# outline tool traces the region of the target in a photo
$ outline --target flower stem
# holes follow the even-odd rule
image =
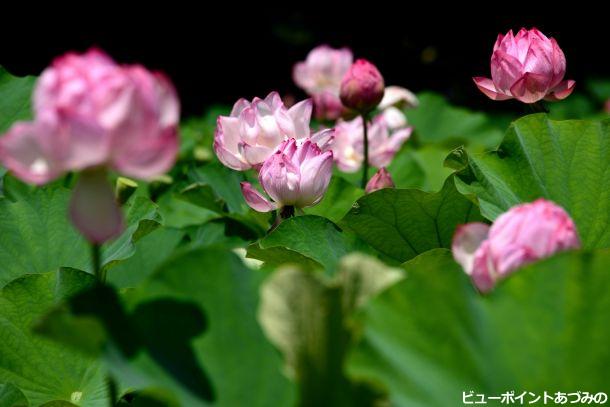
[[[281,219],[287,219],[294,216],[295,214],[295,210],[294,206],[285,206],[281,208],[279,215]]]
[[[529,105],[531,109],[534,113],[549,113],[549,109],[548,108],[542,100],[541,101],[535,102]]]
[[[104,284],[106,279],[106,271],[102,268],[101,261],[101,246],[95,243],[91,243],[91,250],[93,266],[94,273],[100,283]]]
[[[107,383],[109,396],[110,400],[110,406],[113,407],[117,404],[119,400],[118,393],[117,384],[113,378],[111,377],[113,376],[108,375],[106,379]]]
[[[361,186],[364,190],[368,181],[369,157],[369,146],[367,122],[367,115],[364,113],[362,113],[361,116],[363,124],[363,139],[364,153],[363,170]]]

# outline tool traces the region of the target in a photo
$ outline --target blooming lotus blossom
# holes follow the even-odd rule
[[[535,28],[528,30],[522,28],[516,36],[510,31],[505,35],[499,35],[493,49],[491,60],[491,78],[477,77],[473,78],[475,83],[482,92],[493,100],[504,100],[514,98],[525,103],[534,103],[542,99],[553,101],[564,99],[572,93],[576,82],[572,80],[563,80],[566,69],[566,60],[563,52],[553,38],[548,38]]]
[[[382,167],[378,171],[368,182],[365,189],[365,193],[370,193],[381,189],[388,188],[394,188],[395,185],[390,174],[386,169],[387,168]]]
[[[320,148],[312,141],[308,139],[301,142],[294,139],[290,139],[282,143],[277,151],[265,161],[259,172],[259,183],[272,200],[271,202],[260,193],[248,182],[241,182],[242,192],[249,206],[260,212],[266,212],[287,206],[293,206],[297,208],[303,208],[315,205],[321,200],[328,187],[332,173],[333,155],[331,151],[322,152]]]
[[[364,59],[359,59],[354,62],[345,75],[342,80],[340,90],[340,98],[343,105],[360,113],[368,113],[379,105],[384,95],[384,80],[381,74],[375,65]]]
[[[162,75],[149,72],[139,65],[127,66],[118,65],[103,52],[93,49],[82,55],[70,53],[58,58],[42,74],[36,84],[33,101],[35,117],[35,122],[16,123],[0,141],[0,157],[5,165],[24,181],[36,184],[45,184],[65,172],[101,166],[112,168],[130,177],[149,179],[166,171],[173,165],[178,147],[177,125],[179,118],[179,102],[171,83]]]
[[[310,137],[310,122],[312,107],[312,103],[309,99],[302,101],[287,109],[277,92],[271,92],[265,99],[255,98],[252,102],[242,99],[236,102],[229,116],[219,116],[214,139],[214,149],[219,160],[227,167],[241,171],[253,168],[258,169],[266,159],[276,152],[281,143],[292,138],[298,140]],[[327,148],[332,139],[332,130],[327,129],[312,135],[310,139],[324,149]]]
[[[93,49],[83,54],[70,53],[56,59],[42,74],[36,84],[33,97],[35,119],[31,122],[17,122],[0,141],[0,161],[20,179],[33,184],[44,184],[69,171],[82,171],[71,205],[72,219],[91,242],[102,242],[117,234],[122,228],[122,220],[105,176],[105,169],[112,169],[129,177],[150,179],[167,171],[174,163],[178,148],[179,101],[172,85],[163,75],[152,73],[138,65],[119,65],[101,51]],[[98,225],[86,225],[94,218],[100,221]]]
[[[351,51],[347,48],[335,49],[325,45],[321,45],[310,51],[305,61],[300,62],[295,65],[293,69],[293,79],[297,85],[313,98],[316,117],[320,119],[324,119],[335,120],[340,117],[344,109],[339,97],[341,81],[353,62],[353,56]]]
[[[406,119],[400,123],[395,120],[388,120],[385,111],[374,118],[368,129],[369,151],[369,164],[378,168],[388,166],[396,153],[410,136],[412,131],[411,127],[394,126],[401,124],[406,124]],[[358,117],[350,121],[338,121],[335,127],[333,144],[331,146],[338,168],[345,172],[357,172],[364,162],[363,129],[362,119]]]
[[[491,227],[482,223],[471,223],[459,227],[453,239],[452,250],[455,259],[471,277],[477,288],[482,292],[491,291],[497,281],[505,277],[519,268],[538,260],[543,259],[561,251],[580,248],[580,242],[574,222],[564,209],[545,199],[539,199],[534,202],[515,206],[497,218]]]

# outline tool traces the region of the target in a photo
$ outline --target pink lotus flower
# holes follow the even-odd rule
[[[365,189],[365,193],[370,193],[381,189],[388,188],[394,188],[395,185],[390,174],[385,167],[381,167],[377,172],[368,182]]]
[[[491,62],[491,71],[492,79],[481,77],[473,78],[475,83],[482,92],[493,100],[504,100],[514,98],[525,103],[534,103],[542,99],[553,101],[564,99],[572,93],[576,82],[572,80],[563,80],[566,69],[566,60],[563,52],[553,38],[549,39],[542,33],[535,28],[528,30],[522,28],[516,36],[510,31],[504,36],[500,34],[494,46]]]
[[[339,93],[341,81],[353,62],[353,54],[348,48],[334,49],[326,45],[321,45],[310,51],[305,61],[300,62],[295,65],[293,69],[293,79],[297,85],[313,98],[315,108],[316,118],[323,119],[335,120],[340,117],[344,109],[339,98]]]
[[[340,98],[343,105],[360,113],[368,113],[379,105],[384,95],[384,81],[382,76],[376,66],[364,59],[358,59],[352,65],[342,80],[340,90]]]
[[[560,251],[580,248],[580,242],[575,225],[565,210],[552,202],[541,198],[532,203],[517,205],[497,218],[492,226],[480,223],[471,223],[458,227],[453,239],[452,250],[455,259],[472,278],[475,285],[482,292],[489,292],[497,281],[505,277],[519,268],[538,260],[546,258]]]
[[[388,166],[396,153],[410,136],[412,131],[412,127],[401,127],[406,124],[406,118],[402,122],[395,117],[389,121],[385,111],[374,118],[368,129],[369,151],[369,164],[379,168]],[[363,131],[362,119],[358,117],[350,121],[340,121],[335,125],[334,140],[331,148],[334,154],[335,161],[340,170],[346,172],[357,172],[364,162]],[[393,114],[397,112],[389,111]]]
[[[179,102],[171,83],[162,75],[149,72],[140,66],[119,66],[101,51],[93,49],[82,55],[70,53],[55,60],[52,65],[43,72],[36,85],[34,99],[35,122],[16,124],[0,141],[0,157],[5,165],[24,181],[36,184],[45,184],[65,172],[101,166],[112,168],[130,177],[149,179],[165,172],[173,165],[178,147],[177,125],[179,118]]]
[[[328,187],[332,173],[332,166],[333,160],[331,151],[323,152],[315,143],[308,139],[301,142],[291,139],[283,142],[277,151],[265,161],[259,173],[259,182],[265,191],[273,201],[269,201],[248,182],[241,182],[242,192],[249,206],[259,212],[266,212],[286,206],[293,206],[297,208],[302,208],[315,205],[321,200]]]
[[[260,168],[261,164],[275,152],[283,141],[293,138],[298,140],[310,137],[310,122],[312,107],[311,100],[304,100],[287,109],[276,92],[272,92],[264,99],[255,98],[251,103],[242,98],[236,102],[229,116],[222,116],[218,118],[214,142],[214,149],[220,161],[227,167],[241,171],[253,168]],[[311,136],[312,140],[322,148],[326,148],[332,140],[332,130],[324,130]]]
[[[122,230],[122,220],[114,199],[102,196],[113,190],[104,186],[105,169],[112,169],[130,177],[150,179],[167,171],[174,163],[178,147],[177,127],[179,119],[179,102],[173,86],[164,76],[150,72],[138,65],[119,66],[103,52],[94,49],[82,54],[70,53],[58,58],[42,74],[36,84],[33,100],[35,118],[33,122],[16,123],[0,141],[0,159],[4,165],[23,181],[35,184],[44,184],[69,171],[84,171],[77,185],[71,208],[74,222],[90,241],[103,242]],[[84,224],[96,217],[101,220],[98,228]],[[88,208],[80,205],[94,204]]]

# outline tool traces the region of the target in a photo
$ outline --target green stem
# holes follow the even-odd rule
[[[119,400],[118,399],[118,392],[117,385],[114,379],[109,375],[106,377],[108,387],[110,402],[110,406],[112,407],[116,406]]]
[[[91,243],[91,248],[93,267],[94,273],[100,283],[105,283],[106,277],[106,271],[102,268],[101,261],[101,246],[95,243]]]
[[[364,190],[368,181],[369,157],[368,133],[367,122],[367,116],[364,112],[363,114],[361,114],[363,125],[363,137],[364,155],[363,168],[362,181],[361,186]]]

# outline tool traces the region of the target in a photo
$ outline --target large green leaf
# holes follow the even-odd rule
[[[17,279],[6,285],[0,292],[0,383],[10,382],[20,389],[32,405],[36,406],[56,400],[61,400],[76,403],[83,406],[108,406],[103,369],[95,361],[76,353],[71,349],[34,335],[31,331],[33,324],[51,307],[68,297],[93,285],[94,277],[84,272],[66,269],[42,274],[28,275]]]
[[[513,389],[517,396],[524,391],[553,393],[579,390],[593,392],[610,391],[610,348],[606,345],[610,334],[610,250],[602,250],[591,253],[565,253],[517,271],[485,298],[476,292],[468,278],[445,249],[436,249],[423,254],[404,264],[408,277],[370,302],[363,316],[366,328],[363,339],[351,359],[351,372],[356,375],[376,378],[388,387],[394,404],[402,406],[437,406],[462,405],[462,392],[472,391],[494,396]]]
[[[4,193],[8,196],[0,199],[0,286],[13,279],[28,273],[42,273],[54,270],[60,267],[68,267],[90,271],[91,267],[90,250],[87,243],[72,226],[67,215],[71,190],[55,184],[40,188],[34,188],[18,182],[9,177],[5,177]],[[134,244],[140,238],[155,229],[160,221],[156,205],[146,198],[139,196],[133,196],[124,208],[127,221],[126,231],[115,240],[105,244],[102,248],[103,265],[109,268],[134,254]]]
[[[369,194],[358,200],[355,206],[344,218],[340,224],[354,232],[364,241],[382,253],[400,262],[404,261],[433,248],[450,247],[452,237],[457,225],[481,219],[478,209],[473,203],[457,191],[452,176],[446,180],[441,192],[429,193],[413,189],[385,189]]]
[[[459,181],[456,185],[462,192],[477,194],[482,214],[490,219],[494,219],[500,214],[516,204],[532,201],[540,197],[552,200],[567,210],[575,221],[585,248],[609,247],[610,240],[610,121],[551,121],[542,113],[518,119],[509,129],[504,140],[496,151],[463,159],[467,167],[458,173]]]
[[[319,216],[309,215],[290,218],[281,222],[279,226],[268,235],[250,247],[248,251],[248,257],[257,259],[275,264],[282,264],[284,259],[292,257],[292,262],[308,266],[300,262],[302,256],[317,263],[322,267],[328,270],[334,270],[340,258],[350,251],[365,247],[356,237],[349,233],[344,232],[328,219]],[[289,252],[296,252],[301,256],[290,256]],[[272,261],[277,257],[279,261]]]
[[[36,78],[32,76],[22,77],[16,77],[7,72],[4,68],[0,67],[0,134],[4,133],[15,121],[29,119],[31,115],[30,107],[31,95]]]
[[[67,218],[67,210],[71,192],[62,188],[42,188],[33,190],[28,198],[13,202],[6,198],[0,198],[0,286],[12,280],[27,273],[41,273],[48,272],[63,266],[84,269],[89,267],[89,250],[86,242],[74,229]]]
[[[0,384],[0,407],[25,407],[29,406],[29,402],[23,393],[14,385],[10,383],[5,384]]]
[[[207,317],[209,330],[192,342],[198,360],[210,376],[215,391],[217,404],[221,406],[236,406],[240,405],[257,406],[288,406],[294,403],[294,388],[281,372],[281,360],[267,341],[257,323],[255,314],[259,296],[258,291],[264,273],[246,268],[239,258],[227,250],[211,249],[198,249],[181,255],[164,264],[146,285],[138,291],[137,302],[166,298],[189,301],[199,305]]]

